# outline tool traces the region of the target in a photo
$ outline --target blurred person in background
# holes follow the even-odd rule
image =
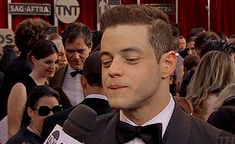
[[[234,63],[232,58],[228,55],[220,51],[210,51],[203,56],[195,71],[195,72],[189,85],[187,95],[190,101],[191,101],[194,108],[194,114],[203,120],[206,121],[211,113],[213,112],[213,108],[212,106],[213,104],[218,98],[219,93],[229,84],[234,81],[235,69]]]
[[[193,37],[189,37],[187,40],[187,44],[186,45],[188,53],[189,54],[191,54],[197,56],[197,53],[194,45],[195,43],[195,41],[197,37],[195,36],[191,36]]]
[[[235,34],[233,34],[229,36],[228,42],[232,44],[235,44]]]
[[[209,117],[207,121],[209,123],[218,128],[232,133],[235,134],[235,83],[231,83],[231,84],[224,88],[219,95],[217,100],[213,103],[214,111]]]
[[[51,40],[56,46],[58,50],[58,70],[63,67],[67,65],[68,62],[67,61],[66,55],[64,47],[62,40],[62,38],[58,33],[54,33],[50,35],[49,40]]]
[[[4,47],[4,51],[3,51],[4,53],[2,59],[0,63],[0,67],[1,71],[5,72],[6,69],[11,62],[19,56],[20,52],[19,53],[18,49],[16,45],[7,45],[5,46]]]
[[[28,114],[30,120],[29,125],[27,125],[23,127],[13,136],[8,140],[7,144],[24,144],[22,143],[31,144],[40,144],[44,142],[41,140],[41,136],[42,126],[44,119],[49,116],[55,114],[53,113],[59,112],[63,109],[61,105],[59,105],[59,93],[53,89],[49,87],[44,85],[45,86],[35,86],[31,91],[28,97],[27,106],[27,116]]]
[[[219,40],[210,40],[206,42],[201,48],[200,57],[202,57],[208,52],[213,50],[220,51],[230,56],[232,59],[233,60],[235,61],[235,45],[221,40],[217,41]]]
[[[89,27],[81,23],[71,23],[65,30],[62,35],[62,38],[63,44],[65,48],[66,57],[68,61],[68,64],[57,71],[54,77],[50,79],[50,86],[57,90],[60,93],[61,97],[61,104],[62,104],[64,108],[68,108],[72,106],[74,106],[78,104],[84,100],[84,97],[80,79],[81,74],[82,76],[83,65],[86,58],[88,57],[92,47],[92,34]]]
[[[184,50],[186,47],[186,39],[181,35],[180,37],[179,35],[179,41],[178,39],[179,43],[178,41],[179,45],[179,52]]]
[[[28,60],[28,55],[32,48],[32,45],[36,42],[41,39],[45,39],[47,35],[47,32],[51,26],[49,23],[39,18],[28,18],[19,23],[16,28],[15,35],[15,43],[20,53],[19,57],[12,61],[7,67],[5,71],[4,80],[3,82],[0,100],[1,101],[0,108],[0,119],[1,119],[6,116],[7,112],[7,103],[8,97],[12,88],[15,84],[23,79],[28,75],[31,73],[33,66],[29,59]]]
[[[191,30],[189,36],[190,37],[196,37],[200,35],[201,33],[205,32],[205,28],[201,27],[196,27],[192,29]]]
[[[4,53],[4,50],[1,44],[0,46],[0,62],[2,59],[2,57]]]
[[[227,35],[226,34],[222,32],[218,32],[217,34],[221,40],[226,41],[224,42],[228,42],[228,40],[229,40]]]
[[[180,84],[179,96],[184,97],[187,95],[187,89],[193,75],[198,64],[200,60],[198,56],[193,55],[189,54],[191,55],[186,56],[184,60],[184,74],[183,76],[181,86]]]
[[[80,77],[85,99],[79,104],[77,105],[83,104],[93,109],[97,114],[98,115],[100,115],[112,112],[113,110],[109,105],[107,97],[106,97],[102,86],[101,73],[101,68],[100,53],[99,51],[95,51],[90,53],[90,54],[87,58],[84,63],[83,71],[83,75]],[[74,106],[52,116],[46,118],[43,124],[42,137],[44,139],[46,139],[51,132],[55,126],[57,124],[61,126],[63,126],[64,122],[68,117],[69,113],[75,108],[78,106]]]
[[[219,36],[215,33],[213,32],[206,31],[202,33],[195,39],[195,41],[194,45],[196,52],[196,56],[199,56],[200,58],[200,55],[202,48],[207,42],[207,41],[214,40],[220,40]]]
[[[48,85],[48,79],[49,77],[53,77],[57,69],[58,57],[58,51],[54,43],[48,40],[38,40],[32,47],[29,57],[34,66],[32,71],[29,75],[25,76],[22,80],[14,85],[10,93],[8,101],[7,113],[8,117],[8,133],[9,137],[17,133],[19,129],[23,126],[28,125],[30,120],[27,114],[26,105],[29,92],[31,91],[34,86],[43,85]]]

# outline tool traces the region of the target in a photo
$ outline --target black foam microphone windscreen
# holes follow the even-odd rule
[[[64,122],[63,129],[66,133],[80,142],[84,142],[95,127],[96,123],[97,116],[96,112],[92,109],[84,105],[80,104],[69,114],[68,119]]]

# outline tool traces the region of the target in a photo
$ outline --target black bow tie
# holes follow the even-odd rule
[[[76,71],[78,70],[71,72],[70,71],[70,75],[73,77],[74,77],[78,74],[81,74],[82,76],[82,70]]]
[[[144,126],[145,127],[139,126],[133,126],[121,121],[118,121],[116,131],[117,138],[120,144],[126,143],[132,140],[137,137],[142,139],[145,143],[146,144],[160,144],[162,135],[162,124],[160,123]]]

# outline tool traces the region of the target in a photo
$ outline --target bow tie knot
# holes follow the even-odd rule
[[[137,137],[142,139],[145,143],[146,144],[160,144],[162,135],[162,124],[160,123],[144,126],[145,127],[139,126],[133,126],[121,121],[118,121],[117,125],[117,129],[116,133],[119,143],[126,143],[132,140]]]
[[[82,70],[77,71],[79,70],[77,70],[75,71],[70,72],[70,74],[73,78],[74,77],[78,74],[81,74],[82,76]]]

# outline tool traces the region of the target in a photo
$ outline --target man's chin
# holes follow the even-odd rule
[[[75,70],[81,70],[84,69],[80,66],[70,66]]]
[[[118,101],[120,102],[115,101],[117,102],[110,102],[109,100],[109,103],[112,108],[125,110],[129,110],[133,109],[131,105],[131,104],[124,102]]]

